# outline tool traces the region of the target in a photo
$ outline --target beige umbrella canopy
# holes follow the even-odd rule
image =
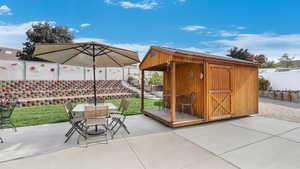
[[[93,67],[94,72],[94,102],[96,105],[96,90],[95,67],[122,67],[128,65],[135,64],[140,62],[137,52],[132,51],[111,46],[95,42],[87,42],[83,43],[74,43],[52,44],[36,44],[35,49],[34,56],[41,59],[62,64],[72,65],[76,66]]]
[[[72,65],[77,66],[92,67],[94,62],[92,61],[95,55],[95,67],[120,67],[133,64],[140,62],[138,56],[137,52],[132,51],[111,46],[94,42],[87,42],[85,43],[74,43],[52,44],[36,44],[35,49],[34,56],[41,59],[62,64]]]

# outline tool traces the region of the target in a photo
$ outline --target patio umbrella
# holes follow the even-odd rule
[[[94,103],[96,106],[96,80],[95,67],[121,67],[129,65],[138,63],[140,62],[138,56],[137,52],[132,51],[115,47],[108,45],[95,42],[85,42],[83,43],[73,43],[51,44],[37,44],[35,47],[34,56],[41,59],[62,64],[72,65],[74,66],[93,67],[94,87]]]

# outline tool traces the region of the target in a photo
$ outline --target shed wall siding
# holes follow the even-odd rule
[[[258,68],[256,67],[243,66],[239,65],[235,65],[234,68],[234,84],[233,103],[232,107],[233,109],[232,113],[233,112],[234,116],[240,116],[253,114],[258,113]]]
[[[172,59],[172,55],[162,52],[154,50],[151,50],[153,51],[149,52],[145,59],[145,61],[144,59],[140,66],[140,69],[145,70],[150,68],[153,67],[165,64],[170,63]],[[152,56],[152,52],[155,52],[157,54],[153,56]]]
[[[188,95],[192,93],[194,91],[196,95],[195,102],[193,109],[195,115],[203,117],[204,105],[203,101],[204,93],[204,80],[200,78],[200,73],[203,72],[203,65],[201,64],[183,63],[185,64],[177,64],[176,67],[176,90],[177,94],[182,95]],[[164,72],[164,92],[166,93],[170,93],[171,89],[171,73],[169,72]],[[180,103],[189,101],[188,100],[188,99],[181,96],[177,98],[177,111],[181,111]],[[190,110],[186,107],[184,111],[189,112]]]

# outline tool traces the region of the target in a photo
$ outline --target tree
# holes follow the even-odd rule
[[[275,68],[279,66],[273,61],[267,61],[263,64],[262,65],[261,67],[264,68]]]
[[[253,60],[251,59],[251,55],[248,51],[248,49],[238,48],[239,47],[234,47],[229,50],[229,54],[227,56],[234,58],[246,60]]]
[[[149,82],[149,84],[154,85],[161,85],[163,81],[163,75],[162,74],[158,72],[154,72],[151,76],[151,78]]]
[[[263,77],[259,77],[259,90],[266,90],[270,89],[270,85],[271,85],[269,81]]]
[[[282,58],[279,58],[279,64],[278,62],[279,66],[286,68],[289,68],[294,66],[295,65],[294,58],[295,57],[289,57],[288,54],[284,53],[286,54],[282,54],[284,55],[280,57]]]
[[[23,43],[23,51],[18,53],[17,56],[18,57],[22,60],[35,60],[33,61],[42,60],[37,58],[33,57],[33,55],[36,43],[68,43],[72,42],[74,38],[72,34],[70,32],[69,28],[64,26],[52,26],[52,24],[48,22],[40,22],[36,24],[33,24],[31,29],[30,29],[26,32],[27,38],[26,42]]]
[[[267,62],[267,57],[264,55],[262,54],[258,54],[260,55],[253,55],[253,59],[258,62],[258,63],[263,64]]]

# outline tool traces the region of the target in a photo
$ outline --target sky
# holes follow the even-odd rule
[[[141,60],[151,45],[164,46],[203,52],[207,52],[220,55],[226,55],[231,47],[235,46],[248,49],[248,51],[254,54],[264,54],[271,60],[276,60],[285,53],[300,60],[300,23],[298,20],[300,16],[299,8],[300,4],[300,0],[179,0],[84,0],[0,0],[0,47],[22,48],[22,44],[26,39],[25,33],[34,23],[46,21],[51,22],[55,26],[68,26],[75,37],[75,42],[90,41],[97,41],[140,52],[139,53]]]

